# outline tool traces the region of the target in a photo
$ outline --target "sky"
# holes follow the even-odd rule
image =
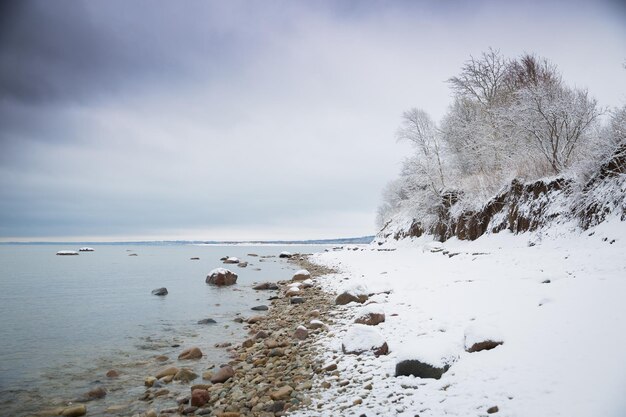
[[[438,121],[451,101],[446,79],[456,74],[466,60],[492,47],[510,58],[532,51],[556,63],[569,84],[588,89],[601,105],[611,107],[626,105],[626,8],[618,1],[553,1],[519,2],[493,1],[184,1],[6,1],[0,4],[0,241],[77,240],[175,240],[313,239],[371,235],[376,233],[375,217],[384,185],[398,174],[402,160],[409,154],[408,145],[396,143],[395,136],[403,110],[419,106]]]

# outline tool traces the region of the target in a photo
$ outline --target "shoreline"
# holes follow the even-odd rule
[[[211,383],[210,379],[220,371],[220,364],[204,355],[199,359],[188,361],[175,358],[194,341],[192,340],[171,347],[167,356],[159,355],[146,358],[142,365],[145,379],[133,374],[125,374],[123,367],[115,369],[122,375],[113,379],[106,378],[95,381],[99,387],[107,387],[103,396],[78,402],[64,402],[63,406],[51,405],[32,415],[40,417],[59,415],[78,416],[112,415],[140,417],[198,415],[233,417],[242,416],[281,416],[313,403],[315,375],[324,371],[317,341],[333,322],[330,312],[334,309],[334,296],[320,289],[319,278],[335,271],[308,261],[308,255],[294,254],[286,263],[292,266],[306,269],[311,273],[309,285],[302,285],[298,296],[304,301],[295,305],[285,291],[295,282],[290,279],[294,271],[290,270],[288,279],[277,281],[278,291],[257,290],[253,301],[270,306],[267,311],[242,311],[232,316],[233,325],[242,324],[237,337],[212,347],[223,349],[228,359],[221,364],[232,368],[232,377],[224,382]],[[106,406],[102,403],[90,407],[90,401],[97,401],[106,396],[106,390],[110,393],[124,391],[136,397]],[[208,395],[208,401],[201,405],[191,405],[193,390],[204,390]],[[165,368],[175,368],[185,374],[189,380],[174,380],[173,370],[157,380],[156,376]],[[324,325],[311,325],[310,320],[320,320]],[[199,331],[211,331],[210,326]],[[202,345],[198,345],[203,350],[207,349]]]

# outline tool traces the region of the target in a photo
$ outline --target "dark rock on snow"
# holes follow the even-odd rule
[[[410,375],[422,378],[440,379],[443,374],[449,369],[449,365],[444,366],[443,368],[436,367],[427,363],[416,360],[404,360],[396,364],[396,376],[408,376]]]

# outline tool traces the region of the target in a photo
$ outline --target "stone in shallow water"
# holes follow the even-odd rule
[[[235,284],[237,280],[238,275],[231,271],[227,269],[221,268],[217,268],[210,272],[206,279],[206,283],[217,286],[227,286]]]
[[[87,411],[85,405],[81,405],[77,406],[73,406],[64,408],[61,414],[61,416],[68,417],[79,417],[85,415]]]
[[[119,377],[119,372],[117,370],[113,369],[111,370],[110,370],[106,373],[106,377],[111,378],[115,378]]]
[[[255,290],[276,290],[278,289],[278,285],[274,283],[270,282],[266,282],[255,285],[253,288]]]
[[[186,368],[182,368],[179,372],[175,374],[174,379],[175,381],[189,382],[197,378],[198,378],[198,374],[197,374],[190,369]]]
[[[153,295],[160,296],[164,296],[168,294],[168,292],[167,288],[163,287],[162,287],[160,288],[159,288],[152,290],[151,294]]]
[[[202,358],[203,354],[201,350],[197,347],[190,347],[192,348],[185,349],[178,357],[179,360],[189,360],[198,359]]]
[[[163,369],[159,370],[155,376],[158,379],[168,376],[172,376],[176,374],[179,370],[178,368],[173,366],[168,366],[170,367],[161,368]]]
[[[192,391],[191,400],[191,405],[196,407],[200,407],[206,404],[209,400],[209,392],[205,390],[200,389],[196,389]]]
[[[215,320],[211,318],[205,318],[207,319],[202,319],[197,322],[197,324],[202,324],[200,325],[209,324],[213,324],[217,323],[216,320]]]
[[[251,310],[258,311],[266,311],[270,308],[266,305],[260,305],[258,306],[252,307]]]

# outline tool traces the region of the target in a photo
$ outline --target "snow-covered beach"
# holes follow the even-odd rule
[[[337,308],[334,314],[336,323],[318,342],[327,362],[337,364],[338,374],[325,376],[318,380],[319,397],[310,409],[300,410],[295,415],[328,415],[342,410],[343,415],[464,416],[496,414],[503,416],[622,416],[626,410],[623,391],[626,386],[626,340],[622,298],[626,291],[626,224],[616,218],[584,232],[555,228],[538,232],[515,235],[507,232],[486,235],[473,242],[452,239],[442,244],[427,237],[391,241],[381,245],[350,247],[314,255],[311,260],[341,271],[318,280],[326,290],[338,293],[346,291],[371,295],[364,305],[354,302]],[[372,354],[351,355],[341,352],[346,334],[364,309],[383,310],[386,320],[374,327],[388,344],[389,354],[376,357]],[[449,364],[451,368],[438,380],[395,375],[396,364],[403,359],[416,359],[432,363]],[[466,352],[468,343],[493,338],[504,343],[494,349],[471,353]]]

